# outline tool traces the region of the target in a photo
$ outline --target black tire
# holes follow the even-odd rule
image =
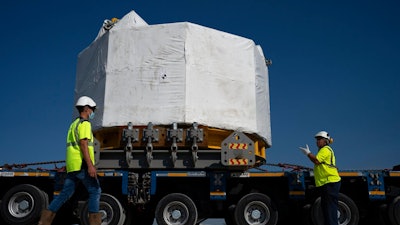
[[[124,205],[125,212],[126,214],[126,218],[123,225],[131,225],[133,221],[134,217],[133,216],[134,212],[134,208],[130,205],[126,204],[127,205]]]
[[[48,204],[46,197],[40,189],[35,186],[28,184],[21,184],[9,190],[4,196],[1,203],[1,215],[4,221],[9,224],[18,225],[34,224],[39,220],[42,210],[46,208]]]
[[[237,225],[235,221],[234,214],[235,211],[236,205],[230,205],[227,209],[225,213],[224,214],[224,220],[226,225]]]
[[[186,195],[179,193],[172,193],[163,197],[159,202],[156,207],[155,214],[156,221],[158,225],[193,225],[197,223],[198,214],[196,206],[192,200]]]
[[[49,204],[49,199],[48,195],[45,191],[41,191],[43,197],[44,203],[44,207],[46,210]]]
[[[301,210],[302,210],[301,219],[302,223],[300,224],[307,225],[312,225],[311,216],[311,204],[307,204],[303,206]]]
[[[387,204],[381,204],[374,208],[374,209],[372,213],[373,217],[374,217],[372,221],[374,221],[374,224],[384,225],[388,225],[392,224],[389,220],[388,208]]]
[[[388,208],[388,211],[389,219],[393,225],[400,225],[400,195],[393,199],[393,200],[390,204]]]
[[[277,209],[269,197],[263,194],[259,193],[250,193],[241,198],[238,203],[236,207],[234,215],[236,224],[245,225],[250,225],[248,224],[257,225],[276,225],[278,220],[278,213]]]
[[[341,193],[339,193],[338,200],[338,213],[339,225],[357,225],[359,222],[359,218],[360,218],[358,209],[356,205],[352,199],[345,195]],[[315,225],[324,224],[324,219],[321,207],[321,199],[322,198],[318,197],[313,204],[311,208],[311,219],[313,224]]]
[[[125,211],[118,199],[113,196],[109,194],[102,193],[100,199],[100,211],[99,211],[102,215],[102,225],[104,224],[111,225],[123,225],[125,221],[126,215],[125,216]],[[83,206],[80,212],[80,220],[82,225],[89,225],[89,221],[88,217],[89,213],[88,208],[88,201],[86,201]]]

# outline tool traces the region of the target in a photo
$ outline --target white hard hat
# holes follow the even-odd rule
[[[77,100],[75,107],[76,106],[86,106],[86,105],[93,108],[96,107],[96,104],[93,99],[87,96],[83,96],[81,97]]]
[[[324,131],[322,131],[318,132],[315,136],[315,138],[320,137],[330,140],[330,136],[329,136],[328,132]]]

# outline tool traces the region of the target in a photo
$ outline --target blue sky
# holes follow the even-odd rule
[[[104,19],[115,17],[121,18],[133,9],[149,24],[156,24],[187,21],[252,39],[263,48],[265,56],[274,62],[269,69],[271,106],[272,136],[273,146],[267,152],[268,162],[297,164],[311,167],[312,165],[297,148],[308,143],[313,153],[317,151],[313,135],[320,130],[327,130],[335,140],[332,146],[335,150],[339,169],[378,169],[389,168],[400,163],[400,150],[397,143],[400,138],[400,74],[399,70],[400,34],[400,1],[312,1],[238,0],[228,1],[195,0],[189,1],[178,0],[160,1],[110,1],[98,0],[76,1],[22,0],[18,1],[1,1],[0,6],[0,17],[2,22],[0,63],[1,83],[0,95],[2,126],[0,138],[1,148],[0,166],[6,163],[24,163],[63,160],[65,153],[65,138],[68,127],[72,119],[76,63],[78,54],[94,40]]]

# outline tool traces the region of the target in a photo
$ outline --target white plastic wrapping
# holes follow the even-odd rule
[[[93,43],[79,54],[77,69],[75,99],[83,95],[91,96],[98,105],[95,119],[92,123],[95,130],[102,127],[123,126],[130,122],[136,125],[145,125],[149,122],[156,124],[168,125],[174,122],[183,123],[197,123],[223,129],[229,129],[258,134],[271,146],[268,72],[262,50],[252,40],[187,22],[155,25],[148,25],[143,21],[140,26],[132,26],[125,20],[136,17],[136,13],[132,11],[115,25],[112,29],[97,37]]]

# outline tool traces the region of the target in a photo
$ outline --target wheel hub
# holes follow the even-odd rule
[[[182,215],[180,211],[178,210],[173,210],[171,214],[172,218],[176,220],[180,218]]]
[[[29,209],[29,202],[25,200],[21,201],[18,205],[18,209],[21,211],[24,211],[28,209]]]
[[[260,219],[261,215],[261,212],[258,210],[253,210],[251,213],[251,217],[256,220],[259,219]]]

